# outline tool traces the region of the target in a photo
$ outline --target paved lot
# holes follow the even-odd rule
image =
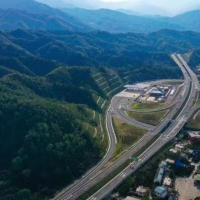
[[[198,196],[200,196],[200,185],[194,185],[194,183],[193,179],[189,178],[178,178],[177,180],[176,178],[175,186],[176,190],[178,190],[180,197],[179,195],[179,200],[187,200],[192,199]]]
[[[138,97],[139,96],[141,95],[138,93],[134,93],[123,91],[121,92],[115,96],[120,97],[134,98],[134,99]]]

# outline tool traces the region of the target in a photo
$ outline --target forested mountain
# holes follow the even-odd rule
[[[57,191],[79,177],[102,158],[107,148],[107,137],[104,118],[104,113],[108,106],[113,94],[121,90],[125,84],[154,79],[181,78],[181,71],[176,66],[168,54],[170,43],[179,44],[178,49],[183,49],[183,36],[188,44],[182,52],[199,45],[196,39],[197,33],[162,31],[148,35],[142,34],[111,34],[104,32],[78,33],[63,31],[38,31],[17,30],[13,31],[0,31],[0,38],[1,53],[0,60],[0,172],[0,195],[2,200],[20,200],[24,199],[37,200],[49,199]],[[157,36],[166,41],[165,48],[157,47],[154,43],[158,43]]]
[[[76,33],[65,31],[60,32],[58,31],[51,32],[39,31],[32,31],[17,30],[13,31],[0,33],[1,41],[0,40],[1,55],[7,56],[22,57],[27,56],[34,57],[35,54],[42,59],[51,59],[66,65],[73,66],[101,66],[120,67],[159,66],[176,66],[168,54],[173,52],[186,53],[200,47],[199,33],[191,32],[181,32],[168,30],[164,30],[148,34],[112,34],[104,32]]]
[[[168,22],[160,21],[156,19],[140,16],[128,15],[121,12],[106,9],[94,10],[89,10],[77,8],[73,8],[75,9],[64,9],[64,11],[78,18],[83,20],[86,23],[95,29],[111,32],[116,33],[125,33],[129,32],[142,33],[147,33],[155,31],[162,29],[184,30],[184,26],[178,25]]]
[[[83,20],[86,23],[92,27],[101,30],[117,33],[137,32],[138,33],[147,33],[156,31],[162,29],[185,30],[200,31],[200,24],[199,20],[200,16],[200,10],[196,10],[187,12],[173,17],[161,17],[143,16],[139,16],[127,11],[119,10],[120,12],[107,9],[93,10],[89,10],[77,8],[68,9],[64,9],[64,11]]]
[[[112,70],[105,67],[96,68],[82,67],[59,67],[44,76],[26,75],[17,72],[23,69],[30,70],[26,63],[31,63],[30,56],[21,60],[16,58],[9,59],[5,58],[1,58],[0,77],[0,89],[1,93],[0,102],[0,184],[1,187],[0,194],[2,200],[23,200],[21,199],[40,200],[49,199],[56,191],[70,183],[75,179],[79,177],[97,162],[102,157],[107,145],[106,132],[101,131],[99,120],[104,124],[104,120],[102,111],[106,109],[113,94],[121,89],[125,83],[129,83],[158,78],[179,78],[181,74],[180,69],[173,67],[165,68],[161,66],[156,68],[144,67]],[[40,65],[40,70],[45,67],[50,69],[57,64],[47,59],[45,63]],[[35,67],[41,62],[41,58],[35,57]],[[102,129],[105,131],[105,125]]]
[[[190,66],[196,68],[198,66],[200,66],[200,48],[198,49],[196,49],[191,52],[188,53],[184,55],[185,58]]]
[[[4,0],[0,0],[0,30],[8,30],[12,29],[13,30],[18,28],[29,29],[60,30],[78,31],[83,32],[92,31],[92,28],[91,28],[80,20],[60,10],[52,8],[51,7],[33,0],[10,0],[6,2]]]
[[[3,30],[13,30],[17,28],[25,29],[38,30],[38,29],[45,30],[60,30],[79,31],[83,31],[83,32],[91,30],[88,26],[82,23],[73,22],[73,24],[71,20],[62,20],[64,19],[54,17],[50,15],[42,14],[37,14],[29,13],[26,11],[19,10],[15,9],[8,9],[6,10],[0,9],[0,29]]]
[[[71,8],[61,10],[53,8],[44,4],[37,2],[33,0],[10,0],[7,2],[0,0],[0,30],[13,30],[17,28],[30,29],[34,30],[38,29],[49,30],[66,30],[78,32],[87,32],[91,31],[95,29],[98,30],[111,32],[116,33],[125,33],[129,32],[138,33],[148,33],[157,31],[161,29],[185,30],[189,30],[200,31],[200,24],[199,22],[200,10],[190,11],[174,17],[158,17],[131,15],[128,14],[127,11],[117,11],[106,9],[93,10],[89,10],[78,8]]]
[[[200,16],[200,10],[193,10],[195,11],[190,11],[176,16],[168,20],[167,21],[171,23],[177,24],[182,26],[186,28],[185,29],[194,31],[198,31],[199,33],[200,29],[200,20],[199,22]]]

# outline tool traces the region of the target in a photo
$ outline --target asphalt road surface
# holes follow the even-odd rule
[[[152,127],[146,136],[140,141],[130,150],[125,154],[118,160],[105,170],[99,174],[97,173],[108,160],[111,156],[115,148],[116,144],[116,138],[113,130],[112,123],[112,116],[114,112],[117,115],[123,120],[127,120],[123,114],[122,115],[123,111],[119,103],[119,99],[113,98],[110,108],[107,113],[106,120],[107,130],[109,134],[110,138],[110,144],[108,152],[104,159],[85,175],[83,178],[67,189],[62,193],[58,195],[53,199],[60,200],[66,200],[68,199],[73,200],[78,198],[82,194],[97,183],[104,178],[109,174],[116,169],[127,160],[135,153],[143,147],[156,135],[158,135],[158,140],[146,151],[140,156],[142,162],[132,163],[132,167],[129,166],[96,193],[89,198],[92,199],[101,199],[112,191],[124,178],[133,173],[143,164],[156,152],[164,145],[168,142],[174,138],[179,131],[184,125],[188,119],[189,115],[188,113],[193,105],[194,101],[193,96],[194,98],[199,87],[199,81],[197,84],[197,79],[195,74],[191,71],[189,67],[182,59],[179,55],[172,55],[172,57],[181,69],[184,75],[184,91],[177,102],[174,107],[165,119],[156,127]],[[142,126],[146,127],[146,124],[139,124]],[[164,128],[168,125],[169,126],[165,131]],[[162,135],[158,134],[162,131]],[[130,168],[134,167],[134,169]]]

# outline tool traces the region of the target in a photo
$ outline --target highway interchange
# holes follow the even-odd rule
[[[111,173],[131,157],[135,153],[145,146],[150,141],[157,135],[157,140],[146,150],[139,156],[141,162],[134,162],[130,164],[132,165],[127,167],[103,187],[89,198],[91,200],[96,200],[101,199],[108,195],[111,191],[121,183],[124,178],[135,172],[139,168],[153,155],[161,148],[170,141],[175,138],[178,133],[183,127],[190,117],[199,107],[193,107],[195,98],[198,91],[200,89],[199,82],[195,74],[189,67],[180,55],[173,54],[172,57],[173,59],[181,69],[184,76],[184,89],[182,93],[178,98],[174,106],[163,121],[156,127],[152,126],[136,121],[129,117],[124,113],[123,104],[129,100],[125,99],[116,96],[112,99],[111,104],[107,112],[106,119],[106,125],[109,136],[109,147],[107,153],[101,161],[92,169],[87,173],[79,180],[67,189],[58,195],[53,199],[58,200],[74,200]],[[112,117],[114,114],[126,122],[134,125],[149,130],[149,132],[129,150],[115,162],[110,166],[103,171],[98,173],[102,167],[106,164],[112,155],[116,146],[117,141],[112,125]]]

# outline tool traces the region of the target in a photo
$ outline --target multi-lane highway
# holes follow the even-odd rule
[[[155,142],[140,156],[141,162],[135,162],[131,164],[131,168],[130,165],[114,178],[106,185],[98,191],[92,196],[91,195],[90,200],[101,199],[111,192],[111,191],[121,183],[124,178],[133,173],[161,148],[176,136],[176,135],[182,128],[187,121],[191,114],[191,112],[195,112],[195,110],[199,107],[195,107],[197,108],[191,110],[192,106],[193,106],[194,100],[193,98],[196,94],[197,90],[196,90],[199,85],[198,79],[197,79],[195,74],[191,71],[189,67],[186,63],[182,61],[182,57],[179,55],[172,55],[172,57],[181,69],[183,73],[185,78],[185,83],[184,81],[185,88],[184,93],[180,98],[180,100],[170,114],[167,119],[170,121],[173,119],[170,126],[160,135],[156,142]],[[189,116],[188,111],[190,111],[190,115]]]
[[[106,195],[113,189],[121,182],[123,178],[132,173],[137,169],[157,151],[165,144],[175,137],[175,136],[184,125],[188,118],[188,113],[193,105],[197,90],[199,87],[199,83],[196,76],[189,67],[182,59],[180,55],[172,55],[172,57],[181,69],[184,75],[184,90],[181,96],[167,116],[157,127],[150,127],[140,122],[134,121],[130,121],[131,124],[136,124],[140,126],[144,127],[150,130],[147,135],[143,138],[134,146],[118,160],[109,167],[102,172],[98,173],[102,167],[109,159],[113,152],[115,148],[116,143],[116,139],[112,125],[112,118],[113,112],[122,119],[126,121],[132,119],[127,119],[127,116],[123,114],[123,110],[120,104],[120,99],[116,97],[112,99],[111,105],[107,113],[106,120],[107,130],[109,134],[110,145],[107,153],[103,160],[80,180],[65,191],[53,199],[59,200],[68,199],[73,200],[78,198],[82,194],[120,166],[122,164],[131,156],[143,147],[153,138],[158,134],[158,139],[148,150],[143,153],[140,157],[142,161],[141,163],[133,163],[134,171],[128,166],[123,172],[118,175],[105,186],[96,193],[89,199],[101,199]],[[164,133],[161,136],[160,133]]]

